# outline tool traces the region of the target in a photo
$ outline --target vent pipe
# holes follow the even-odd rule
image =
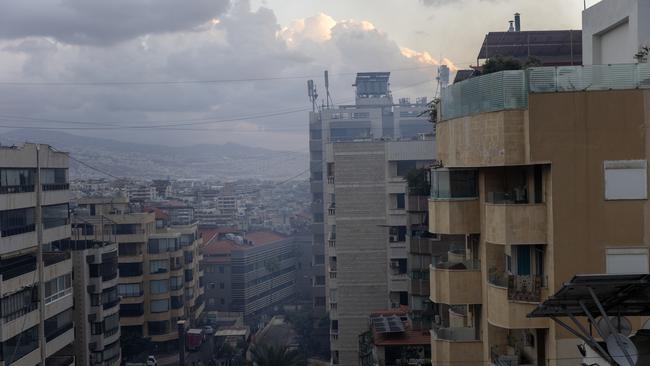
[[[514,14],[515,30],[516,32],[520,32],[521,30],[521,18],[520,13],[516,13]]]

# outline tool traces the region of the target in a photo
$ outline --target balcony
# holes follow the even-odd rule
[[[479,339],[477,329],[473,328],[440,328],[431,330],[431,359],[443,364],[466,365],[480,364],[483,363],[483,342]]]
[[[528,104],[528,93],[545,92],[563,92],[593,90],[606,90],[643,89],[650,88],[650,63],[632,64],[595,65],[550,67],[536,67],[525,70],[516,70],[499,72],[469,79],[455,84],[443,90],[441,100],[442,106],[441,110],[442,120],[447,120],[482,113],[513,109],[526,109]]]
[[[411,279],[410,281],[409,290],[412,295],[417,296],[421,296],[430,297],[430,284],[429,280],[421,279]]]
[[[330,184],[334,184],[335,182],[335,177],[333,176],[328,176],[327,179],[327,183]]]
[[[480,217],[479,202],[478,198],[469,198],[465,199],[460,198],[456,199],[429,199],[429,232],[451,235],[456,234],[480,233]]]
[[[447,262],[438,264],[430,267],[430,298],[432,302],[452,305],[457,304],[482,304],[482,279],[479,261],[466,261],[458,263],[451,263]]]
[[[501,328],[512,329],[541,328],[548,328],[548,320],[544,318],[527,318],[527,314],[534,310],[543,297],[542,290],[542,276],[509,276],[499,275],[492,272],[489,277],[487,288],[488,311],[487,316],[490,323]]]
[[[69,190],[69,183],[56,183],[52,184],[42,184],[42,190],[45,191],[50,191],[65,190]]]
[[[494,203],[485,203],[485,240],[490,243],[506,245],[509,244],[543,244],[547,243],[547,211],[546,204],[542,203],[536,204]]]
[[[34,192],[35,185],[12,185],[8,186],[4,185],[0,187],[0,195],[6,194],[25,193]]]

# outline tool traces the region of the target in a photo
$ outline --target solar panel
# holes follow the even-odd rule
[[[592,296],[591,291],[595,294],[607,313],[613,316],[650,316],[650,274],[631,274],[629,275],[576,275],[568,282],[563,285],[557,293],[546,300],[527,316],[532,317],[557,317],[570,315],[579,316],[587,316],[581,304],[582,303],[590,313],[598,313],[598,307]]]
[[[404,322],[399,316],[393,315],[388,316],[379,316],[371,318],[371,322],[373,329],[377,332],[381,334],[392,333],[400,333],[405,332]]]

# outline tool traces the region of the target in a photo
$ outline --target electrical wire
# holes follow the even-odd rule
[[[22,119],[63,124],[82,124],[91,126],[74,127],[64,126],[31,126],[0,124],[0,128],[14,128],[40,130],[110,130],[129,129],[133,130],[148,129],[155,129],[177,131],[220,131],[217,129],[194,129],[184,128],[188,126],[206,125],[250,120],[282,116],[310,111],[312,108],[302,108],[298,109],[286,109],[274,112],[262,112],[255,114],[215,120],[209,119],[180,120],[168,121],[174,123],[146,125],[130,125],[113,121],[113,122],[72,121],[56,119],[48,119],[20,116],[9,117],[0,115],[0,122],[9,118]],[[419,82],[395,89],[394,92],[408,89],[416,86],[435,81],[435,79],[428,79]],[[270,130],[264,130],[250,131],[259,133],[268,132],[282,129],[274,129]],[[351,100],[341,103],[344,104],[355,102]],[[104,125],[108,123],[112,125]],[[293,131],[297,129],[289,129]]]
[[[291,76],[261,77],[222,79],[184,80],[168,80],[146,81],[53,81],[49,82],[7,81],[0,81],[0,85],[15,86],[150,86],[173,85],[204,84],[216,84],[227,83],[250,82],[288,80],[302,80],[319,78],[323,75],[295,75]],[[428,65],[424,66],[392,69],[386,72],[395,72],[430,69],[439,67],[439,65]],[[329,76],[343,76],[356,75],[358,72],[343,72],[339,73],[330,73]]]

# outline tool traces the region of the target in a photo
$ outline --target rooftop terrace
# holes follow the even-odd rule
[[[511,109],[524,109],[528,107],[528,97],[529,93],[639,89],[650,89],[650,64],[617,64],[611,65],[562,66],[558,67],[537,67],[524,70],[509,70],[467,79],[443,89],[441,100],[441,120],[447,120],[482,113]]]

